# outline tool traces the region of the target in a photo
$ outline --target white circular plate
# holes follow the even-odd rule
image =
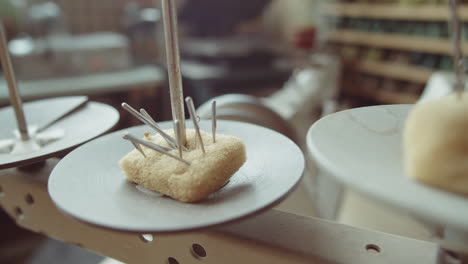
[[[433,188],[414,181],[405,175],[402,164],[402,132],[407,115],[412,105],[388,105],[353,109],[329,115],[315,123],[310,129],[307,138],[308,147],[319,167],[334,176],[340,181],[359,191],[379,200],[408,211],[423,220],[468,231],[468,197],[461,196]]]
[[[65,133],[64,137],[57,141],[53,142],[34,152],[23,154],[0,154],[0,169],[21,166],[44,160],[48,158],[56,156],[92,139],[106,132],[116,125],[119,118],[119,112],[112,107],[101,103],[89,102],[65,118],[58,121],[44,131],[51,130],[56,128],[63,129]],[[71,97],[66,97],[47,99],[24,103],[23,107],[28,126],[40,126],[48,123],[53,120],[63,112],[67,112],[74,105],[80,104],[87,98],[83,96],[73,96]],[[13,131],[17,129],[16,121],[12,107],[7,107],[0,110],[0,119],[2,123],[0,130],[0,140],[13,138]]]
[[[132,183],[128,182],[118,166],[118,161],[125,155],[132,150],[133,146],[122,138],[127,131],[139,137],[151,129],[143,126],[135,127],[109,134],[86,144],[67,155],[54,169],[49,179],[48,188],[52,199],[60,209],[74,217],[92,224],[118,230],[141,232],[171,232],[192,230],[221,224],[251,215],[274,205],[287,196],[299,182],[304,170],[304,158],[300,149],[290,140],[281,134],[265,128],[245,123],[219,120],[217,133],[237,136],[246,144],[247,160],[240,170],[234,174],[227,185],[211,195],[204,201],[193,204],[183,203],[142,190]],[[211,131],[211,121],[200,121],[200,128],[205,131]],[[159,125],[165,129],[172,128],[172,122],[164,122]],[[187,121],[187,127],[191,127],[191,122]]]

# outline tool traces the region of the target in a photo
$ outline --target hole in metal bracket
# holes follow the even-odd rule
[[[142,242],[149,243],[153,242],[154,238],[151,234],[143,234],[139,235],[139,237]]]
[[[369,244],[367,245],[366,246],[366,251],[370,253],[376,254],[381,252],[381,248],[378,246],[374,244]]]
[[[25,200],[28,205],[30,205],[34,204],[34,199],[32,195],[28,193],[25,197]]]
[[[22,209],[19,207],[15,207],[14,212],[17,218],[20,219],[20,220],[24,218],[24,215]]]
[[[191,250],[193,255],[198,258],[203,258],[207,256],[206,249],[205,251],[204,247],[199,244],[195,244],[197,243],[193,244],[192,245],[192,250]]]
[[[170,256],[167,260],[167,263],[170,264],[179,264],[179,263],[175,258],[171,257]]]

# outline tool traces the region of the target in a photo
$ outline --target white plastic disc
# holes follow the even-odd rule
[[[352,109],[327,116],[314,124],[309,131],[307,139],[309,149],[320,168],[328,172],[340,181],[361,192],[371,197],[406,211],[431,224],[439,224],[468,232],[468,197],[447,192],[416,182],[405,175],[402,164],[402,136],[404,124],[411,105],[386,105]]]
[[[116,132],[102,137],[86,144],[70,153],[55,167],[49,179],[49,192],[53,200],[60,209],[74,217],[92,224],[113,229],[140,232],[165,232],[184,231],[218,225],[248,216],[275,205],[288,195],[298,183],[304,171],[304,159],[301,150],[290,140],[281,134],[265,128],[245,123],[218,120],[218,133],[237,136],[245,143],[247,154],[247,162],[232,177],[228,184],[205,200],[194,204],[183,203],[148,192],[127,181],[125,177],[118,166],[118,161],[134,148],[129,142],[122,139],[126,131],[140,137],[150,128],[142,126]],[[211,131],[211,121],[200,121],[200,128],[205,131]],[[164,122],[159,125],[165,129],[172,128],[172,122]],[[191,122],[187,122],[187,127],[191,127]]]
[[[56,156],[78,145],[86,142],[100,135],[114,127],[119,119],[119,113],[112,107],[104,104],[93,102],[89,102],[65,118],[55,123],[43,131],[59,129],[65,133],[61,139],[46,145],[44,147],[30,153],[14,154],[5,153],[0,155],[0,169],[21,166],[44,160],[51,157]],[[74,106],[82,104],[84,100],[88,100],[83,96],[74,96],[40,100],[26,103],[23,106],[28,127],[34,126],[39,127],[54,120],[63,113],[70,111]],[[0,140],[9,140],[14,139],[14,132],[17,128],[15,117],[12,107],[7,107],[0,110],[0,118],[1,122],[0,131]]]

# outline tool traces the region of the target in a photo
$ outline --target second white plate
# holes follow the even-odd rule
[[[457,195],[427,186],[414,181],[405,175],[402,164],[402,132],[405,120],[412,105],[386,105],[352,109],[330,115],[318,121],[310,128],[307,139],[309,149],[320,168],[325,170],[342,182],[355,189],[383,202],[408,211],[422,220],[455,228],[468,233],[468,197]]]

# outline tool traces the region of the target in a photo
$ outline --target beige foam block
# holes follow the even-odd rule
[[[206,152],[204,155],[199,145],[197,148],[196,132],[192,129],[186,130],[188,152],[183,151],[183,158],[191,163],[191,166],[143,146],[142,147],[147,157],[146,158],[136,150],[133,150],[120,160],[119,165],[129,181],[136,183],[146,188],[166,195],[183,202],[196,202],[205,199],[212,193],[220,189],[239,168],[243,165],[246,160],[246,154],[245,147],[241,140],[236,137],[219,134],[216,135],[216,143],[213,143],[212,136],[206,132],[201,132]],[[160,145],[169,146],[160,135],[150,136],[146,134],[145,139]],[[173,137],[174,134],[172,130],[164,131]],[[174,150],[169,152],[178,156],[178,151]]]
[[[416,105],[409,115],[406,121],[403,138],[404,162],[406,174],[419,181],[428,184],[453,192],[468,195],[468,93],[465,93],[460,97],[454,94],[432,101]]]

